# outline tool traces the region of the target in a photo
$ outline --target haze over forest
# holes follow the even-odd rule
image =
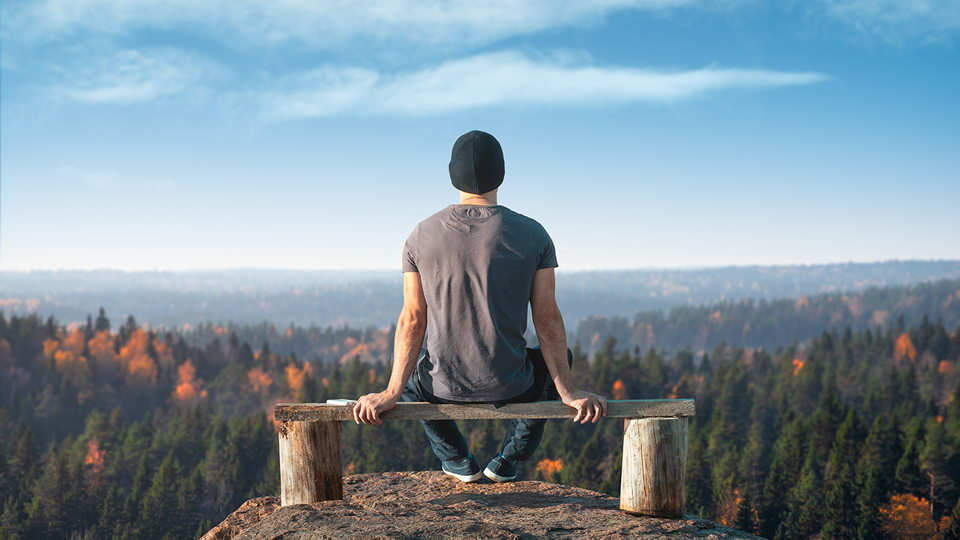
[[[118,327],[126,314],[135,314],[139,323],[170,328],[207,323],[258,324],[265,321],[278,325],[384,327],[395,324],[402,303],[401,272],[392,271],[337,271],[237,270],[193,272],[127,272],[106,270],[0,272],[0,309],[9,314],[32,312],[54,317],[63,324],[80,323],[103,306]],[[943,279],[960,279],[960,261],[898,261],[818,265],[725,267],[692,269],[651,269],[571,272],[557,271],[558,300],[570,333],[575,331],[578,323],[588,317],[633,317],[638,311],[665,310],[681,305],[694,306],[745,300],[766,301],[827,293],[858,292],[872,287],[909,286]]]

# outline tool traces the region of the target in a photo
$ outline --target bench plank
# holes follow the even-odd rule
[[[560,402],[540,402],[502,405],[498,408],[490,404],[446,404],[412,403],[401,402],[394,408],[381,414],[383,420],[508,419],[574,418],[577,410]],[[693,399],[659,400],[608,400],[608,418],[674,418],[695,416],[695,403]],[[283,403],[275,405],[275,421],[352,421],[352,405],[315,404],[307,403]]]

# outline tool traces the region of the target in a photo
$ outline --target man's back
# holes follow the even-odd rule
[[[527,320],[527,308],[535,272],[540,269],[557,267],[557,261],[553,243],[541,224],[503,206],[451,205],[420,223],[410,236],[404,248],[403,272],[419,272],[428,309],[427,357],[421,363],[419,377],[426,390],[443,399],[479,402],[504,400],[517,396],[529,387],[533,379],[533,368],[527,356],[524,336]]]
[[[380,413],[393,408],[401,397],[405,402],[471,402],[519,403],[558,398],[579,411],[574,421],[596,421],[607,412],[605,397],[574,388],[570,370],[571,353],[566,346],[566,334],[555,296],[556,251],[544,228],[533,220],[497,204],[497,192],[506,172],[500,143],[489,133],[471,131],[456,140],[448,167],[452,184],[459,192],[460,204],[448,207],[420,223],[408,239],[403,255],[404,303],[397,323],[392,372],[386,391],[363,395],[353,408],[356,423],[381,424]],[[482,472],[454,420],[421,420],[434,454],[441,460],[444,472],[464,482],[475,482],[485,475],[498,483],[517,479],[517,462],[529,460],[541,439],[546,419],[514,419],[507,429],[501,449]],[[526,349],[524,337],[529,301],[541,349]],[[429,326],[426,354],[420,350]]]

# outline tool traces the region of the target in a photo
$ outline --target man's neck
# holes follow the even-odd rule
[[[478,205],[495,206],[498,204],[497,199],[497,189],[481,194],[476,194],[460,191],[460,200],[459,204],[464,205]]]

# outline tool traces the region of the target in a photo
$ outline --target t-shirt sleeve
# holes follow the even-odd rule
[[[418,226],[410,235],[405,243],[402,255],[402,272],[418,272],[416,253],[416,239],[419,228]]]
[[[558,264],[555,247],[553,242],[549,235],[544,230],[543,234],[545,238],[545,243],[537,268],[537,270],[549,268],[555,268],[559,266]]]

